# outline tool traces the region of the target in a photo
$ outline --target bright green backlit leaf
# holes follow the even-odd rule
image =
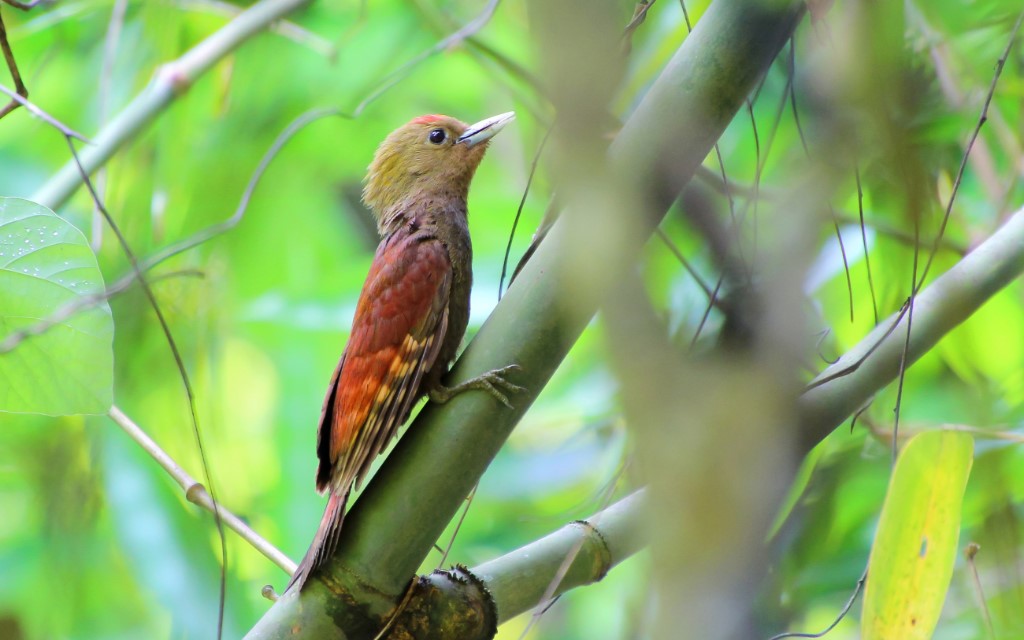
[[[104,292],[105,288],[95,257],[84,237],[76,228],[43,206],[18,198],[0,198],[0,411],[57,415],[106,412],[112,402],[113,366],[113,323],[110,309],[105,301],[88,304],[62,318],[41,333],[29,334],[40,322]]]
[[[956,554],[961,518],[961,506],[973,457],[973,440],[967,434],[948,431],[929,431],[914,437],[900,454],[891,479],[870,558],[861,626],[863,640],[916,640],[930,638],[936,626],[950,582]]]

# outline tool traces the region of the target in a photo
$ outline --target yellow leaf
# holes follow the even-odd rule
[[[973,458],[973,441],[968,434],[947,431],[929,431],[913,437],[901,453],[893,472],[870,557],[861,626],[863,640],[916,640],[930,638],[936,626],[949,585],[956,556],[963,497]]]

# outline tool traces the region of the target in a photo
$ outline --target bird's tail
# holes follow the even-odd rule
[[[333,554],[337,544],[343,521],[345,508],[348,497],[348,490],[343,494],[331,494],[319,527],[309,548],[286,587],[286,591],[294,586],[301,591],[310,575],[320,568]]]

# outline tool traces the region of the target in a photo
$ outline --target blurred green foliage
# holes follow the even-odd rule
[[[446,113],[470,121],[515,108],[519,120],[496,139],[474,182],[469,204],[476,276],[470,337],[496,302],[504,249],[534,155],[550,120],[524,4],[504,3],[478,35],[407,70],[401,67],[480,12],[483,5],[460,0],[347,3],[324,0],[292,17],[308,34],[268,33],[255,37],[218,65],[108,163],[102,184],[105,202],[137,254],[143,256],[230,216],[260,158],[288,122],[312,107],[335,106],[350,112],[397,70],[401,78],[354,119],[322,119],[297,135],[274,160],[238,228],[160,265],[154,273],[201,272],[164,278],[152,285],[193,377],[205,449],[218,499],[295,560],[301,557],[319,520],[323,500],[313,492],[315,428],[323,393],[340,351],[377,238],[359,199],[361,177],[378,142],[393,128],[421,113]],[[196,509],[156,464],[106,418],[1,416],[0,427],[0,638],[211,637],[216,625],[219,544],[209,515]],[[960,542],[979,542],[978,571],[998,638],[1024,636],[1024,458],[1020,445],[1024,412],[1024,292],[1019,282],[996,297],[911,369],[903,388],[902,427],[912,431],[952,423],[1005,434],[991,439],[977,433],[976,458],[964,505]],[[446,562],[478,564],[602,507],[607,483],[630,484],[629,445],[597,321],[593,323],[487,472]],[[889,476],[889,431],[896,390],[894,384],[879,395],[855,430],[839,429],[819,445],[772,547],[778,561],[761,595],[765,637],[783,628],[818,630],[835,618],[865,566]],[[12,46],[33,102],[87,136],[103,128],[101,104],[114,114],[148,83],[159,65],[175,58],[226,23],[224,2],[130,1],[105,81],[104,45],[114,1],[82,0],[2,13]],[[935,236],[950,186],[1020,3],[1016,1],[908,3],[904,51],[914,75],[905,81],[913,100],[900,123],[923,179],[920,234],[926,247]],[[904,203],[904,185],[876,131],[866,130],[860,165],[874,301],[858,227],[858,194],[852,175],[844,176],[833,201],[847,251],[854,312],[851,322],[846,278],[831,224],[820,231],[821,252],[806,280],[807,309],[815,335],[807,335],[808,375],[854,343],[909,294],[914,222]],[[180,378],[150,306],[137,288],[113,298],[115,401],[197,479],[202,469]],[[1018,40],[999,85],[944,236],[952,243],[973,246],[1023,203],[1024,49]],[[780,58],[752,104],[758,135],[742,112],[719,142],[728,181],[771,201],[799,177],[792,173],[805,152],[786,97],[788,62]],[[645,554],[614,569],[600,584],[568,593],[540,619],[528,638],[643,638],[652,606]],[[68,159],[66,144],[48,125],[21,108],[0,121],[0,196],[28,197]],[[703,323],[707,300],[673,255],[655,240],[640,259],[647,290],[683,349],[703,324],[699,348],[709,343],[722,319],[715,312]],[[796,41],[796,103],[813,153],[836,114],[824,111],[815,80],[831,71],[830,43],[841,49],[846,2],[802,26]],[[627,78],[612,107],[617,116],[628,112],[688,33],[679,5],[657,3],[634,35]],[[287,582],[279,569],[229,532],[225,637],[240,637],[267,608],[259,588]],[[970,566],[959,557],[936,638],[982,638],[985,624]],[[107,283],[129,272],[128,263],[110,231],[95,222],[91,199],[82,191],[58,213],[91,239]],[[683,216],[671,215],[662,227],[712,287],[718,277],[707,246]],[[542,162],[512,245],[513,264],[538,225],[552,191]],[[956,262],[956,250],[939,251],[929,280]],[[518,638],[529,621],[525,615],[501,628],[499,638]],[[829,637],[857,638],[855,614]],[[686,5],[691,21],[698,20],[707,2]],[[621,1],[623,27],[635,7]],[[746,233],[756,226],[756,209],[744,221]],[[714,205],[727,217],[730,203],[719,197]],[[734,206],[746,214],[752,205],[738,196]],[[716,175],[721,170],[713,154],[705,164]],[[423,563],[428,571],[442,560],[436,553]]]

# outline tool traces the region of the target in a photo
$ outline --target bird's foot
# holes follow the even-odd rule
[[[471,390],[480,390],[484,391],[509,408],[513,408],[506,394],[517,393],[526,389],[511,382],[504,377],[509,374],[523,370],[520,366],[514,364],[486,372],[475,378],[451,387],[446,387],[439,384],[429,391],[429,397],[433,402],[446,403],[458,394]]]

